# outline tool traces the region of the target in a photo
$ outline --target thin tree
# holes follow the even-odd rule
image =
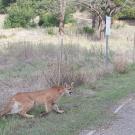
[[[88,11],[95,17],[95,15],[98,19],[98,29],[100,34],[99,34],[100,39],[102,39],[104,31],[105,25],[105,16],[107,15],[112,17],[119,12],[127,5],[135,6],[134,5],[134,0],[75,0],[75,2],[76,4],[81,6],[83,7]]]
[[[61,67],[62,69],[63,57],[63,48],[64,42],[63,44],[64,38],[64,22],[66,7],[66,0],[59,0],[59,6],[60,4],[59,11],[60,11],[59,14],[59,28],[60,42],[61,46],[60,44],[60,54],[58,68],[58,76],[59,74],[58,81],[58,85],[60,85],[62,79],[62,75],[61,71],[62,73]]]

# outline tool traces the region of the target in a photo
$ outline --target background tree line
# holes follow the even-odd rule
[[[58,26],[59,24],[59,0],[58,1],[56,0],[0,0],[0,12],[3,13],[7,13],[8,15],[7,19],[5,22],[5,27],[20,27],[35,26],[34,22],[31,20],[33,19],[37,16],[41,16],[40,17],[39,25],[42,26],[48,27],[51,26]],[[70,4],[70,8],[66,8],[64,23],[67,23],[74,22],[71,12],[72,13],[76,11],[71,6]]]
[[[33,21],[31,20],[33,19],[37,16],[39,16],[40,17],[39,24],[37,25],[46,27],[53,26],[59,26],[60,14],[60,9],[59,5],[60,0],[0,0],[0,13],[4,13],[8,14],[8,16],[5,22],[5,27],[9,28],[10,27],[30,27],[28,26],[34,27],[35,25]],[[95,25],[95,23],[98,23],[98,28],[102,30],[103,28],[105,15],[109,15],[116,18],[127,19],[135,19],[135,0],[66,0],[66,5],[64,17],[64,23],[74,23],[77,21],[73,18],[72,14],[77,11],[76,10],[80,9],[80,11],[84,11],[85,10],[89,11],[92,15],[93,23],[93,28]]]

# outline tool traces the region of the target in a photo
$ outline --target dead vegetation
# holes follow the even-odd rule
[[[58,83],[58,65],[60,49],[59,42],[60,38],[56,35],[47,35],[44,29],[30,30],[18,29],[16,30],[3,30],[4,35],[13,35],[6,38],[0,40],[0,74],[0,85],[1,89],[0,99],[6,99],[6,97],[19,91],[30,91],[47,87],[49,87]],[[132,26],[127,26],[126,24],[123,26],[118,28],[112,29],[112,33],[109,44],[111,57],[110,59],[111,63],[108,68],[104,67],[104,59],[103,52],[104,46],[104,41],[91,41],[85,37],[81,35],[75,35],[75,32],[72,32],[68,35],[64,35],[64,49],[61,70],[62,75],[61,80],[61,84],[66,81],[67,83],[74,81],[77,86],[82,84],[87,85],[94,89],[96,88],[96,80],[100,79],[104,76],[109,74],[113,72],[113,68],[119,73],[123,73],[127,72],[127,65],[129,61],[131,61],[133,55],[132,51],[133,43],[133,33],[134,31]],[[113,53],[117,50],[124,50],[122,54]],[[125,36],[121,36],[122,32]],[[130,33],[126,32],[130,30]]]
[[[127,72],[128,64],[127,56],[125,54],[121,53],[117,53],[114,57],[113,63],[115,71],[119,73],[126,73]]]
[[[11,44],[5,47],[1,50],[0,59],[1,66],[0,67],[0,72],[1,76],[0,77],[1,95],[0,99],[6,99],[9,95],[14,94],[19,91],[27,91],[38,90],[40,89],[49,87],[58,83],[58,69],[59,49],[60,45],[54,45],[50,44],[46,45],[42,44],[34,45],[33,43],[29,42],[20,42],[15,44]],[[89,49],[83,48],[78,45],[66,44],[68,45],[64,45],[63,61],[61,67],[61,85],[65,82],[69,83],[71,82],[75,82],[75,85],[78,86],[84,84],[88,85],[94,88],[94,82],[104,76],[104,75],[112,72],[112,71],[111,67],[109,70],[105,70],[103,64],[103,57],[101,52],[97,49],[93,48],[94,49]]]

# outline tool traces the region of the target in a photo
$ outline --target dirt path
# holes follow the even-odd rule
[[[117,121],[114,121],[111,126],[107,129],[102,129],[96,133],[92,134],[93,135],[135,135],[135,100],[131,100],[120,109],[117,114],[118,116],[118,117]]]

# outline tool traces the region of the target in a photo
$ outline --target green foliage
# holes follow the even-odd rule
[[[83,32],[87,34],[93,34],[94,33],[94,29],[90,28],[92,27],[85,26],[84,28],[83,26]]]
[[[57,15],[56,15],[52,13],[47,12],[47,13],[42,14],[41,17],[39,24],[40,26],[47,27],[59,26],[59,21]],[[65,24],[71,23],[75,23],[76,22],[73,17],[71,13],[69,12],[68,11],[65,15]]]
[[[26,27],[30,25],[30,21],[34,16],[34,8],[32,8],[32,3],[28,2],[23,2],[25,3],[18,3],[12,4],[8,10],[8,16],[5,22],[5,27],[8,28],[13,27],[11,28],[18,27]]]
[[[124,5],[122,4],[126,1],[124,0],[114,0],[114,3],[118,5]]]
[[[65,16],[64,20],[65,18],[65,24],[72,23],[72,24],[76,23],[76,21],[73,17],[73,13],[76,12],[75,7],[74,9],[74,5],[71,1],[71,4],[69,1],[69,4],[66,9]]]
[[[0,0],[0,13],[4,13],[7,12],[7,7],[11,5],[9,4],[15,3],[17,1],[15,0]]]
[[[59,21],[58,21],[57,17],[50,13],[46,13],[46,14],[41,15],[41,18],[39,24],[41,26],[47,27],[58,26],[59,25]]]
[[[52,27],[49,27],[47,30],[48,34],[51,35],[55,35],[54,31]]]
[[[5,22],[5,26],[6,28],[13,27],[26,27],[30,26],[34,27],[36,25],[30,20],[33,19],[37,14],[40,15],[41,19],[39,23],[40,26],[46,26],[44,27],[54,26],[58,26],[58,21],[56,16],[50,12],[47,10],[49,10],[48,7],[54,0],[48,0],[50,1],[42,0],[28,0],[30,1],[24,0],[16,0],[18,1],[14,4],[11,4],[10,8],[8,10],[8,17],[6,21]]]
[[[125,19],[135,19],[135,8],[128,7],[122,10],[122,11],[118,13],[116,17],[118,18]]]
[[[59,24],[58,16],[59,12],[59,2],[56,0],[0,0],[0,13],[4,13],[5,11],[8,13],[8,17],[6,21],[5,22],[5,27],[25,27],[30,26],[34,27],[35,25],[31,23],[30,22],[30,21],[34,16],[39,15],[40,15],[41,19],[39,25],[45,27],[47,27],[58,26]],[[124,6],[122,11],[117,14],[116,17],[120,18],[133,19],[135,18],[135,8],[131,5],[130,7],[127,1],[127,5]],[[71,2],[71,1],[67,1],[68,5],[66,9],[65,18],[65,23],[74,23],[76,22],[73,17],[72,15],[75,11],[74,3]],[[118,6],[123,6],[123,3],[126,1],[124,0],[116,0],[112,1]],[[88,28],[84,28],[84,32],[89,33],[93,33],[93,30],[91,30]],[[86,9],[83,5],[82,7],[82,11]],[[103,12],[104,10],[104,5],[102,8]],[[135,0],[130,0],[133,1]],[[100,4],[102,4],[101,2]],[[103,2],[104,4],[104,1]]]
[[[40,17],[40,20],[39,25],[45,27],[50,27],[57,26],[59,25],[58,14],[59,14],[58,1],[54,0],[0,0],[0,11],[2,11],[6,9],[6,11],[8,14],[8,16],[5,22],[5,26],[6,28],[15,27],[26,27],[30,26],[34,27],[36,25],[30,20],[32,19],[37,15],[41,16]],[[70,6],[70,8],[67,8],[66,11],[65,19],[65,23],[75,23],[75,20],[74,20],[72,15],[70,14],[73,13],[75,11],[73,7],[74,6]]]
[[[4,6],[2,2],[2,0],[0,0],[0,13],[3,13],[4,11]]]
[[[114,3],[118,5],[116,6],[121,6],[122,8],[123,9],[114,16],[115,18],[128,19],[134,19],[135,17],[135,8],[133,4],[135,1],[133,0],[128,1],[122,0],[114,0]]]
[[[5,6],[9,6],[11,4],[16,2],[16,0],[1,0],[3,5]]]
[[[76,20],[74,19],[72,14],[66,14],[65,17],[65,24],[71,23],[74,24],[76,23]]]

